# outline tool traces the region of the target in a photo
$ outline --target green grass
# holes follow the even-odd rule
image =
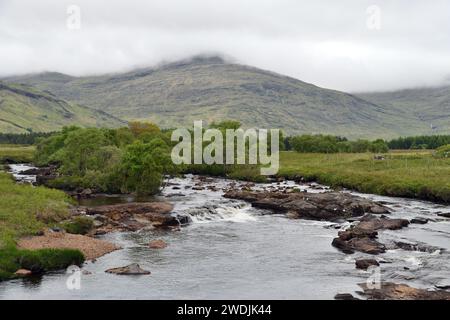
[[[0,280],[13,278],[16,270],[20,268],[25,268],[37,272],[42,272],[64,268],[72,264],[80,264],[84,259],[82,253],[77,250],[58,249],[24,250],[16,249],[15,240],[22,236],[37,234],[45,227],[66,219],[69,215],[68,211],[71,200],[64,192],[43,187],[34,187],[30,185],[17,184],[9,174],[0,172]]]
[[[54,270],[64,269],[71,265],[81,265],[84,261],[84,256],[79,250],[67,249],[50,249],[28,250],[18,249],[14,246],[7,246],[7,247],[0,249],[0,281],[7,280],[15,277],[14,272],[22,268],[32,271],[34,273],[41,273]]]
[[[344,187],[362,192],[383,195],[415,198],[450,203],[450,159],[440,158],[435,158],[430,151],[407,152],[392,152],[386,155],[386,160],[373,160],[373,154],[318,154],[287,152],[282,152],[280,156],[280,169],[278,175],[290,178],[301,176],[310,181],[314,181],[335,187]]]
[[[10,175],[5,173],[0,173],[0,239],[10,238],[14,239],[20,236],[34,234],[40,231],[48,224],[58,222],[68,217],[68,210],[71,200],[64,192],[43,187],[34,187],[30,185],[19,184],[15,183]]]
[[[28,163],[32,161],[34,156],[35,148],[34,146],[11,145],[9,144],[0,144],[0,164],[8,162],[21,163]]]

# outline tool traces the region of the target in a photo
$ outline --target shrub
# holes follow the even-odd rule
[[[82,216],[77,216],[72,219],[72,220],[67,222],[61,223],[61,227],[67,232],[73,234],[81,234],[83,235],[88,233],[94,227],[93,220],[93,219],[88,217]]]

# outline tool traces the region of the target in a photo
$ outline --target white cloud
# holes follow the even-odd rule
[[[441,0],[427,2],[418,0],[381,1],[351,0],[342,1],[254,0],[158,0],[146,1],[130,0],[124,1],[90,0],[0,0],[0,76],[45,71],[56,71],[76,75],[123,71],[139,66],[148,66],[203,53],[219,53],[233,57],[239,62],[271,70],[325,87],[349,91],[398,89],[405,87],[442,84],[450,73],[450,21],[448,17],[450,2]],[[71,30],[66,27],[67,7],[73,4],[81,8],[81,30]],[[367,16],[366,8],[376,4],[381,10],[381,30],[369,30],[366,25]]]

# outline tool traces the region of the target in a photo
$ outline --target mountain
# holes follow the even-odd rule
[[[450,134],[450,86],[442,86],[444,87],[410,89],[388,92],[362,93],[357,95],[362,98],[377,104],[393,110],[397,113],[407,115],[413,118],[423,127],[427,128],[425,134]]]
[[[44,132],[57,130],[64,126],[71,125],[107,127],[122,126],[124,122],[104,112],[92,109],[65,101],[55,97],[51,93],[39,91],[29,86],[14,84],[6,84],[0,81],[0,132],[17,133],[23,133],[31,131],[40,132]]]
[[[154,121],[163,127],[173,127],[183,125],[192,125],[194,120],[218,121],[224,119],[240,120],[245,127],[280,128],[289,134],[308,133],[327,133],[341,135],[351,138],[389,138],[401,135],[422,134],[429,131],[427,126],[415,117],[385,105],[381,105],[347,93],[326,89],[289,77],[252,67],[227,62],[217,57],[196,57],[191,59],[163,65],[153,68],[145,68],[126,73],[84,77],[73,77],[57,73],[45,73],[8,78],[6,81],[24,83],[51,92],[60,98],[107,112],[117,117],[128,120],[135,119]]]

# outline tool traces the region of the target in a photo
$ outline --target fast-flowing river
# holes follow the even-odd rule
[[[16,280],[0,283],[0,299],[276,299],[332,299],[338,293],[353,293],[360,290],[358,283],[365,282],[372,273],[355,269],[355,258],[374,256],[357,253],[348,256],[330,245],[339,230],[348,226],[349,222],[339,224],[306,220],[295,220],[252,207],[245,202],[223,198],[222,189],[233,181],[213,178],[207,185],[214,185],[218,190],[191,190],[198,177],[188,175],[184,178],[171,179],[170,184],[156,200],[164,200],[174,203],[176,212],[190,215],[192,223],[178,231],[147,231],[107,234],[104,238],[120,245],[123,249],[106,255],[93,262],[87,262],[82,269],[88,271],[81,274],[79,290],[68,290],[66,283],[69,275],[64,272],[54,272],[38,278]],[[380,269],[382,281],[390,281],[423,288],[449,285],[450,273],[450,219],[439,217],[438,212],[450,212],[450,207],[423,201],[359,194],[383,202],[392,210],[392,217],[412,218],[421,217],[431,219],[426,225],[413,224],[401,230],[380,232],[380,241],[387,244],[397,241],[419,244],[422,250],[408,251],[400,249],[390,250],[375,257],[383,262]],[[123,276],[105,273],[105,269],[127,265],[136,262],[144,269],[151,271],[151,275],[135,276]],[[91,205],[132,201],[132,197],[105,198],[86,201],[82,205]],[[162,250],[148,249],[148,242],[153,239],[162,239],[168,243],[168,247]],[[299,185],[289,181],[270,185],[277,188],[292,184],[312,192],[322,192],[308,185]],[[18,172],[18,167],[12,166],[13,171]]]

